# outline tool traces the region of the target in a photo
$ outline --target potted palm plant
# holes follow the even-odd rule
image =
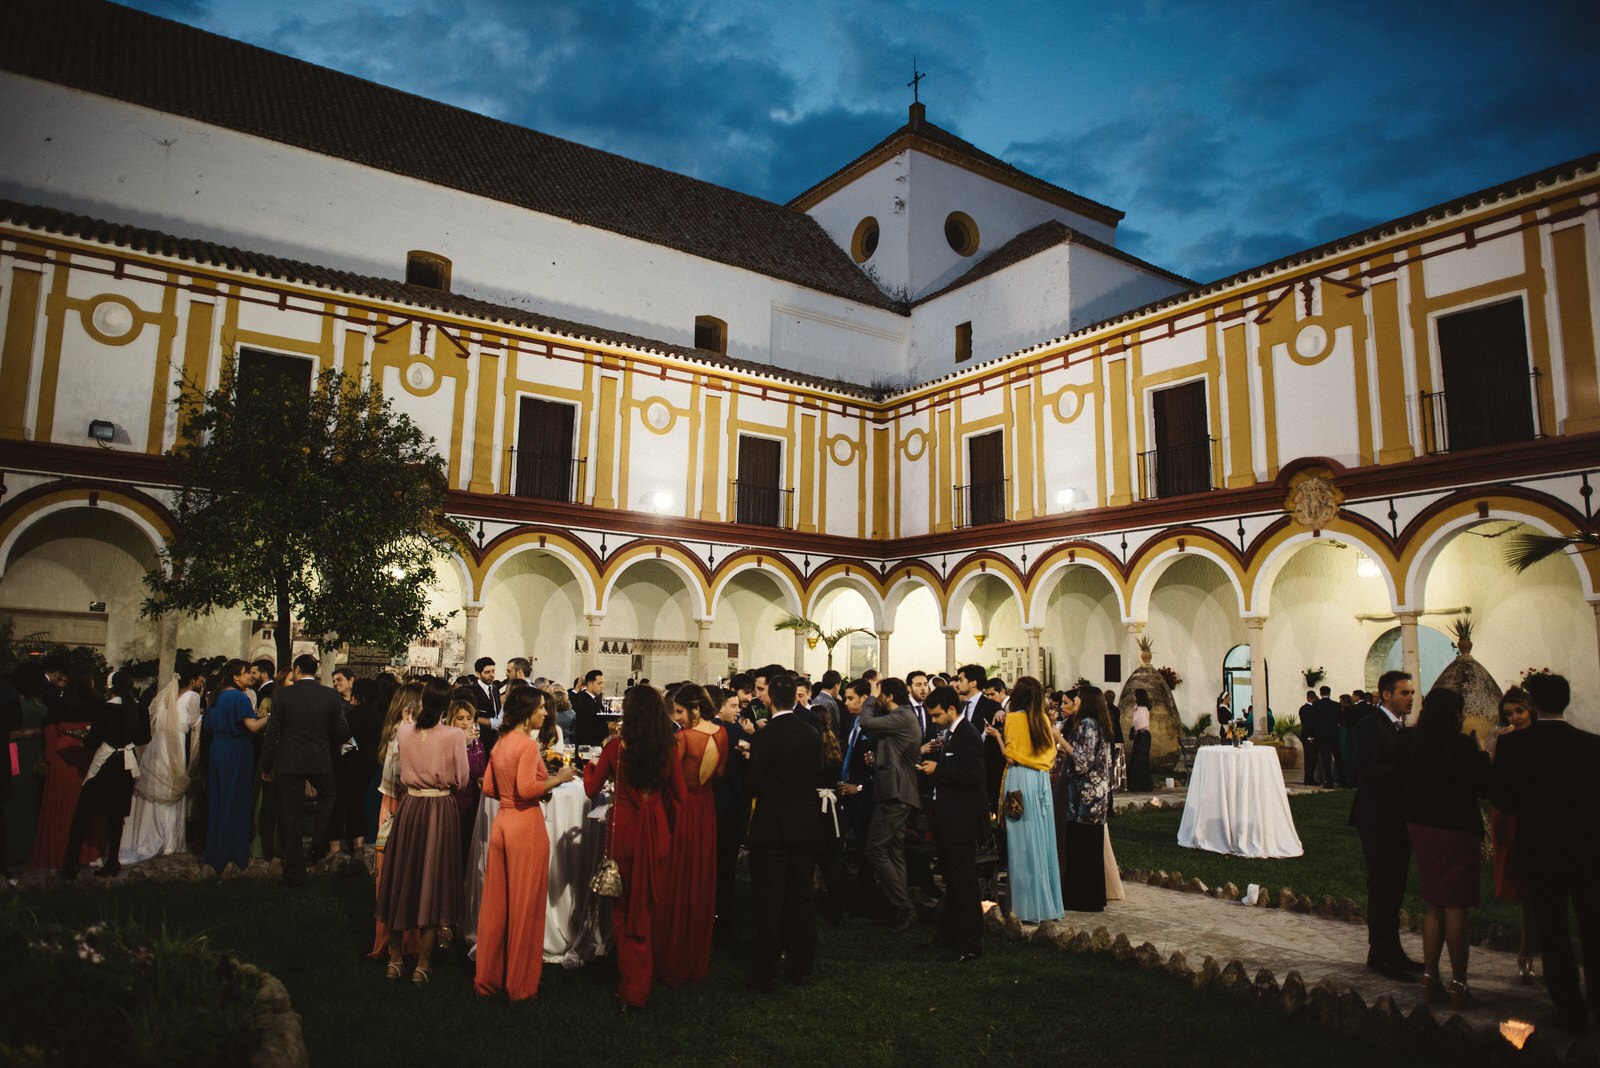
[[[1275,718],[1272,731],[1274,740],[1271,744],[1277,749],[1281,768],[1292,769],[1298,766],[1299,749],[1288,741],[1290,737],[1300,738],[1300,724],[1298,718],[1286,716]]]

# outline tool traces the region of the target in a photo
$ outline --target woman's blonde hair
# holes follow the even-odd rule
[[[382,731],[378,754],[380,762],[385,759],[401,722],[415,719],[422,705],[423,684],[413,682],[404,684],[399,687],[391,700]]]

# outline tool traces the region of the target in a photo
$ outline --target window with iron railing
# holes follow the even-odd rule
[[[1441,315],[1435,321],[1442,389],[1419,391],[1421,445],[1424,453],[1431,454],[1492,446],[1542,437],[1542,374],[1529,366],[1524,306],[1521,297]]]
[[[1207,491],[1214,488],[1212,457],[1215,440],[1210,438],[1204,438],[1190,443],[1149,450],[1138,456],[1141,499],[1155,499]]]
[[[954,525],[959,528],[1004,522],[1007,517],[1007,480],[1002,479],[995,481],[976,482],[952,488]]]
[[[787,529],[793,528],[793,490],[779,487],[735,480],[732,484],[735,523]]]
[[[574,455],[574,429],[577,408],[571,404],[532,397],[522,397],[519,402],[516,443],[510,450],[513,473],[511,492],[516,496],[572,503],[580,500],[584,484],[583,475],[584,461]]]

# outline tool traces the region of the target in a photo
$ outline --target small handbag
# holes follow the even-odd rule
[[[389,813],[383,820],[379,828],[377,837],[374,846],[375,852],[381,853],[385,851],[394,820],[394,813]]]
[[[607,822],[605,855],[597,865],[589,884],[590,893],[595,896],[617,899],[623,895],[623,885],[620,867],[612,856],[612,843],[617,799],[614,785]]]
[[[1005,791],[1005,777],[1003,773],[1001,788],[1002,794],[999,808],[1002,816],[1009,820],[1016,821],[1021,819],[1024,813],[1023,792],[1019,790]]]

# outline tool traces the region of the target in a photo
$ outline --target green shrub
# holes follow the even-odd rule
[[[80,929],[43,919],[13,899],[0,904],[0,1003],[14,1010],[0,1016],[0,1063],[35,1065],[118,1064],[176,1066],[245,1063],[254,1044],[252,1005],[259,982],[241,973],[234,961],[210,948],[204,938],[181,939],[122,923],[99,923]]]

